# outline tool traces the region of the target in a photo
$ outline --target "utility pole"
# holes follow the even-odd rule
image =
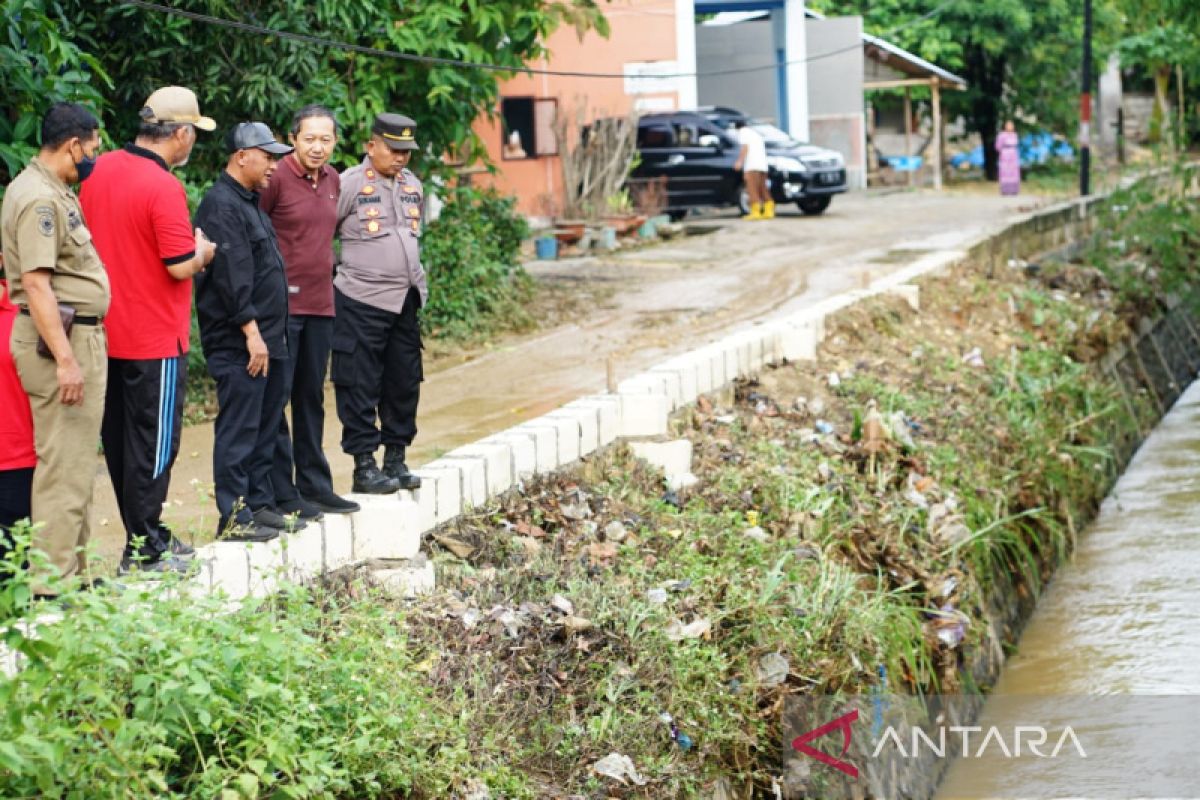
[[[1092,0],[1084,0],[1084,18],[1083,47],[1081,79],[1080,140],[1080,195],[1085,196],[1090,195],[1090,155],[1091,99],[1092,65]]]

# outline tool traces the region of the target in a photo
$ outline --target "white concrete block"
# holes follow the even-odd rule
[[[678,408],[688,404],[694,402],[699,393],[698,384],[698,363],[694,360],[676,359],[650,369],[654,373],[660,373],[672,376],[677,383],[674,387],[674,407]]]
[[[356,564],[371,559],[406,559],[414,557],[420,550],[421,536],[419,528],[420,512],[417,502],[407,497],[388,496],[390,502],[365,505],[362,510],[351,515],[353,530],[353,559]]]
[[[446,454],[443,458],[454,458],[463,457],[484,459],[486,490],[490,496],[496,496],[508,490],[513,485],[512,464],[512,455],[510,447],[502,442],[482,440],[456,449]]]
[[[533,436],[536,450],[536,465],[537,473],[542,474],[551,472],[559,466],[558,430],[555,426],[535,420],[523,424],[512,429]]]
[[[580,456],[581,433],[579,420],[575,415],[552,412],[539,418],[535,421],[554,427],[556,431],[557,453],[557,459],[560,466],[568,465],[577,460]]]
[[[449,468],[457,470],[460,476],[460,490],[463,507],[479,507],[486,503],[488,495],[487,491],[486,470],[484,458],[476,456],[462,456],[457,458],[444,457],[430,463],[428,467],[441,468]]]
[[[534,475],[537,470],[536,447],[533,435],[510,429],[510,430],[489,437],[482,441],[489,442],[495,441],[501,442],[508,446],[511,457],[510,469],[512,473],[514,482],[526,480]]]
[[[623,437],[644,437],[662,435],[668,431],[669,402],[667,396],[660,394],[619,394],[620,402],[620,414],[619,435]]]
[[[674,490],[696,483],[696,479],[691,472],[693,452],[692,441],[685,439],[666,442],[632,442],[630,447],[634,455],[663,470],[668,484]]]
[[[813,319],[802,319],[790,320],[783,324],[780,329],[782,357],[790,361],[811,361],[816,359],[817,346],[819,339],[817,329]]]
[[[435,565],[421,554],[408,563],[398,566],[374,570],[371,577],[383,591],[394,597],[408,599],[431,593],[436,587]]]
[[[620,398],[616,395],[589,395],[566,404],[564,408],[586,408],[595,409],[596,417],[596,447],[604,447],[611,444],[617,440],[617,430],[620,420]]]
[[[418,520],[418,530],[422,534],[432,530],[437,526],[437,509],[436,494],[437,486],[435,481],[427,481],[421,475],[422,481],[421,487],[415,490],[400,492],[401,497],[406,497],[416,503],[419,511]]]
[[[458,469],[451,467],[437,467],[426,465],[413,471],[421,477],[423,484],[420,491],[425,492],[429,487],[434,495],[436,504],[435,521],[436,525],[440,525],[462,514],[461,474]]]
[[[698,395],[708,394],[713,391],[716,385],[714,375],[714,368],[715,354],[711,348],[702,348],[688,354],[687,358],[693,361],[695,365]]]
[[[222,593],[234,600],[246,597],[250,590],[250,578],[248,554],[245,544],[238,542],[225,542],[219,541],[197,548],[196,558],[210,562],[212,589],[214,593]]]
[[[888,288],[888,293],[899,297],[907,303],[911,310],[919,312],[920,308],[920,290],[918,285],[914,284],[903,284]]]
[[[301,583],[314,579],[322,573],[324,566],[324,536],[321,522],[309,522],[305,528],[295,533],[281,536],[283,555],[286,566],[285,574],[288,580]]]
[[[296,534],[284,534],[270,542],[245,544],[249,568],[249,593],[255,597],[264,597],[276,592],[285,569],[285,563],[283,538]]]
[[[569,403],[547,415],[551,417],[560,417],[573,419],[577,424],[579,432],[579,457],[584,457],[596,451],[600,446],[600,410],[596,405],[576,400]]]
[[[323,568],[324,572],[330,572],[343,568],[353,562],[353,529],[350,515],[339,514],[337,515],[325,515],[321,522],[323,541]]]

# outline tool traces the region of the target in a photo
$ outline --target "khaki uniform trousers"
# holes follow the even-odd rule
[[[96,459],[107,384],[107,342],[103,325],[74,325],[70,334],[70,343],[83,375],[83,404],[71,406],[63,405],[59,398],[56,361],[36,354],[37,331],[31,318],[22,314],[15,319],[11,340],[12,353],[19,377],[31,403],[37,462],[33,478],[31,502],[31,520],[39,526],[33,534],[33,547],[44,552],[57,572],[66,579],[87,571],[85,548],[90,538],[90,510],[97,467]]]

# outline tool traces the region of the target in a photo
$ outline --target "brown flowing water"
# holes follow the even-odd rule
[[[1200,385],[1198,381],[1187,390],[1142,446],[1107,499],[1094,523],[1080,537],[1074,560],[1063,567],[1043,595],[995,689],[996,696],[1057,698],[1039,705],[1038,723],[1054,731],[1087,723],[1113,737],[1126,736],[1139,747],[1137,733],[1173,714],[1177,731],[1194,730],[1200,722],[1200,531]],[[1197,741],[1186,734],[1152,737],[1156,768],[1132,769],[1092,755],[1083,770],[1061,768],[1064,762],[1017,763],[1003,759],[960,759],[951,765],[937,798],[1200,797]],[[988,701],[977,724],[985,731],[1004,717],[1000,707],[1012,704],[994,697]]]

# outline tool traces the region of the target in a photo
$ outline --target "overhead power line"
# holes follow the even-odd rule
[[[416,54],[365,46],[307,34],[297,33],[186,10],[146,0],[118,0],[121,4],[170,15],[205,24],[312,45],[376,57],[393,59],[437,66],[449,66],[504,73],[596,79],[662,80],[667,79],[713,77],[751,73],[776,69],[796,64],[807,63],[861,49],[861,43],[798,60],[775,62],[759,66],[697,72],[629,74],[546,69],[524,66],[506,65]],[[931,18],[959,0],[947,0],[930,11],[878,35],[883,38]]]

